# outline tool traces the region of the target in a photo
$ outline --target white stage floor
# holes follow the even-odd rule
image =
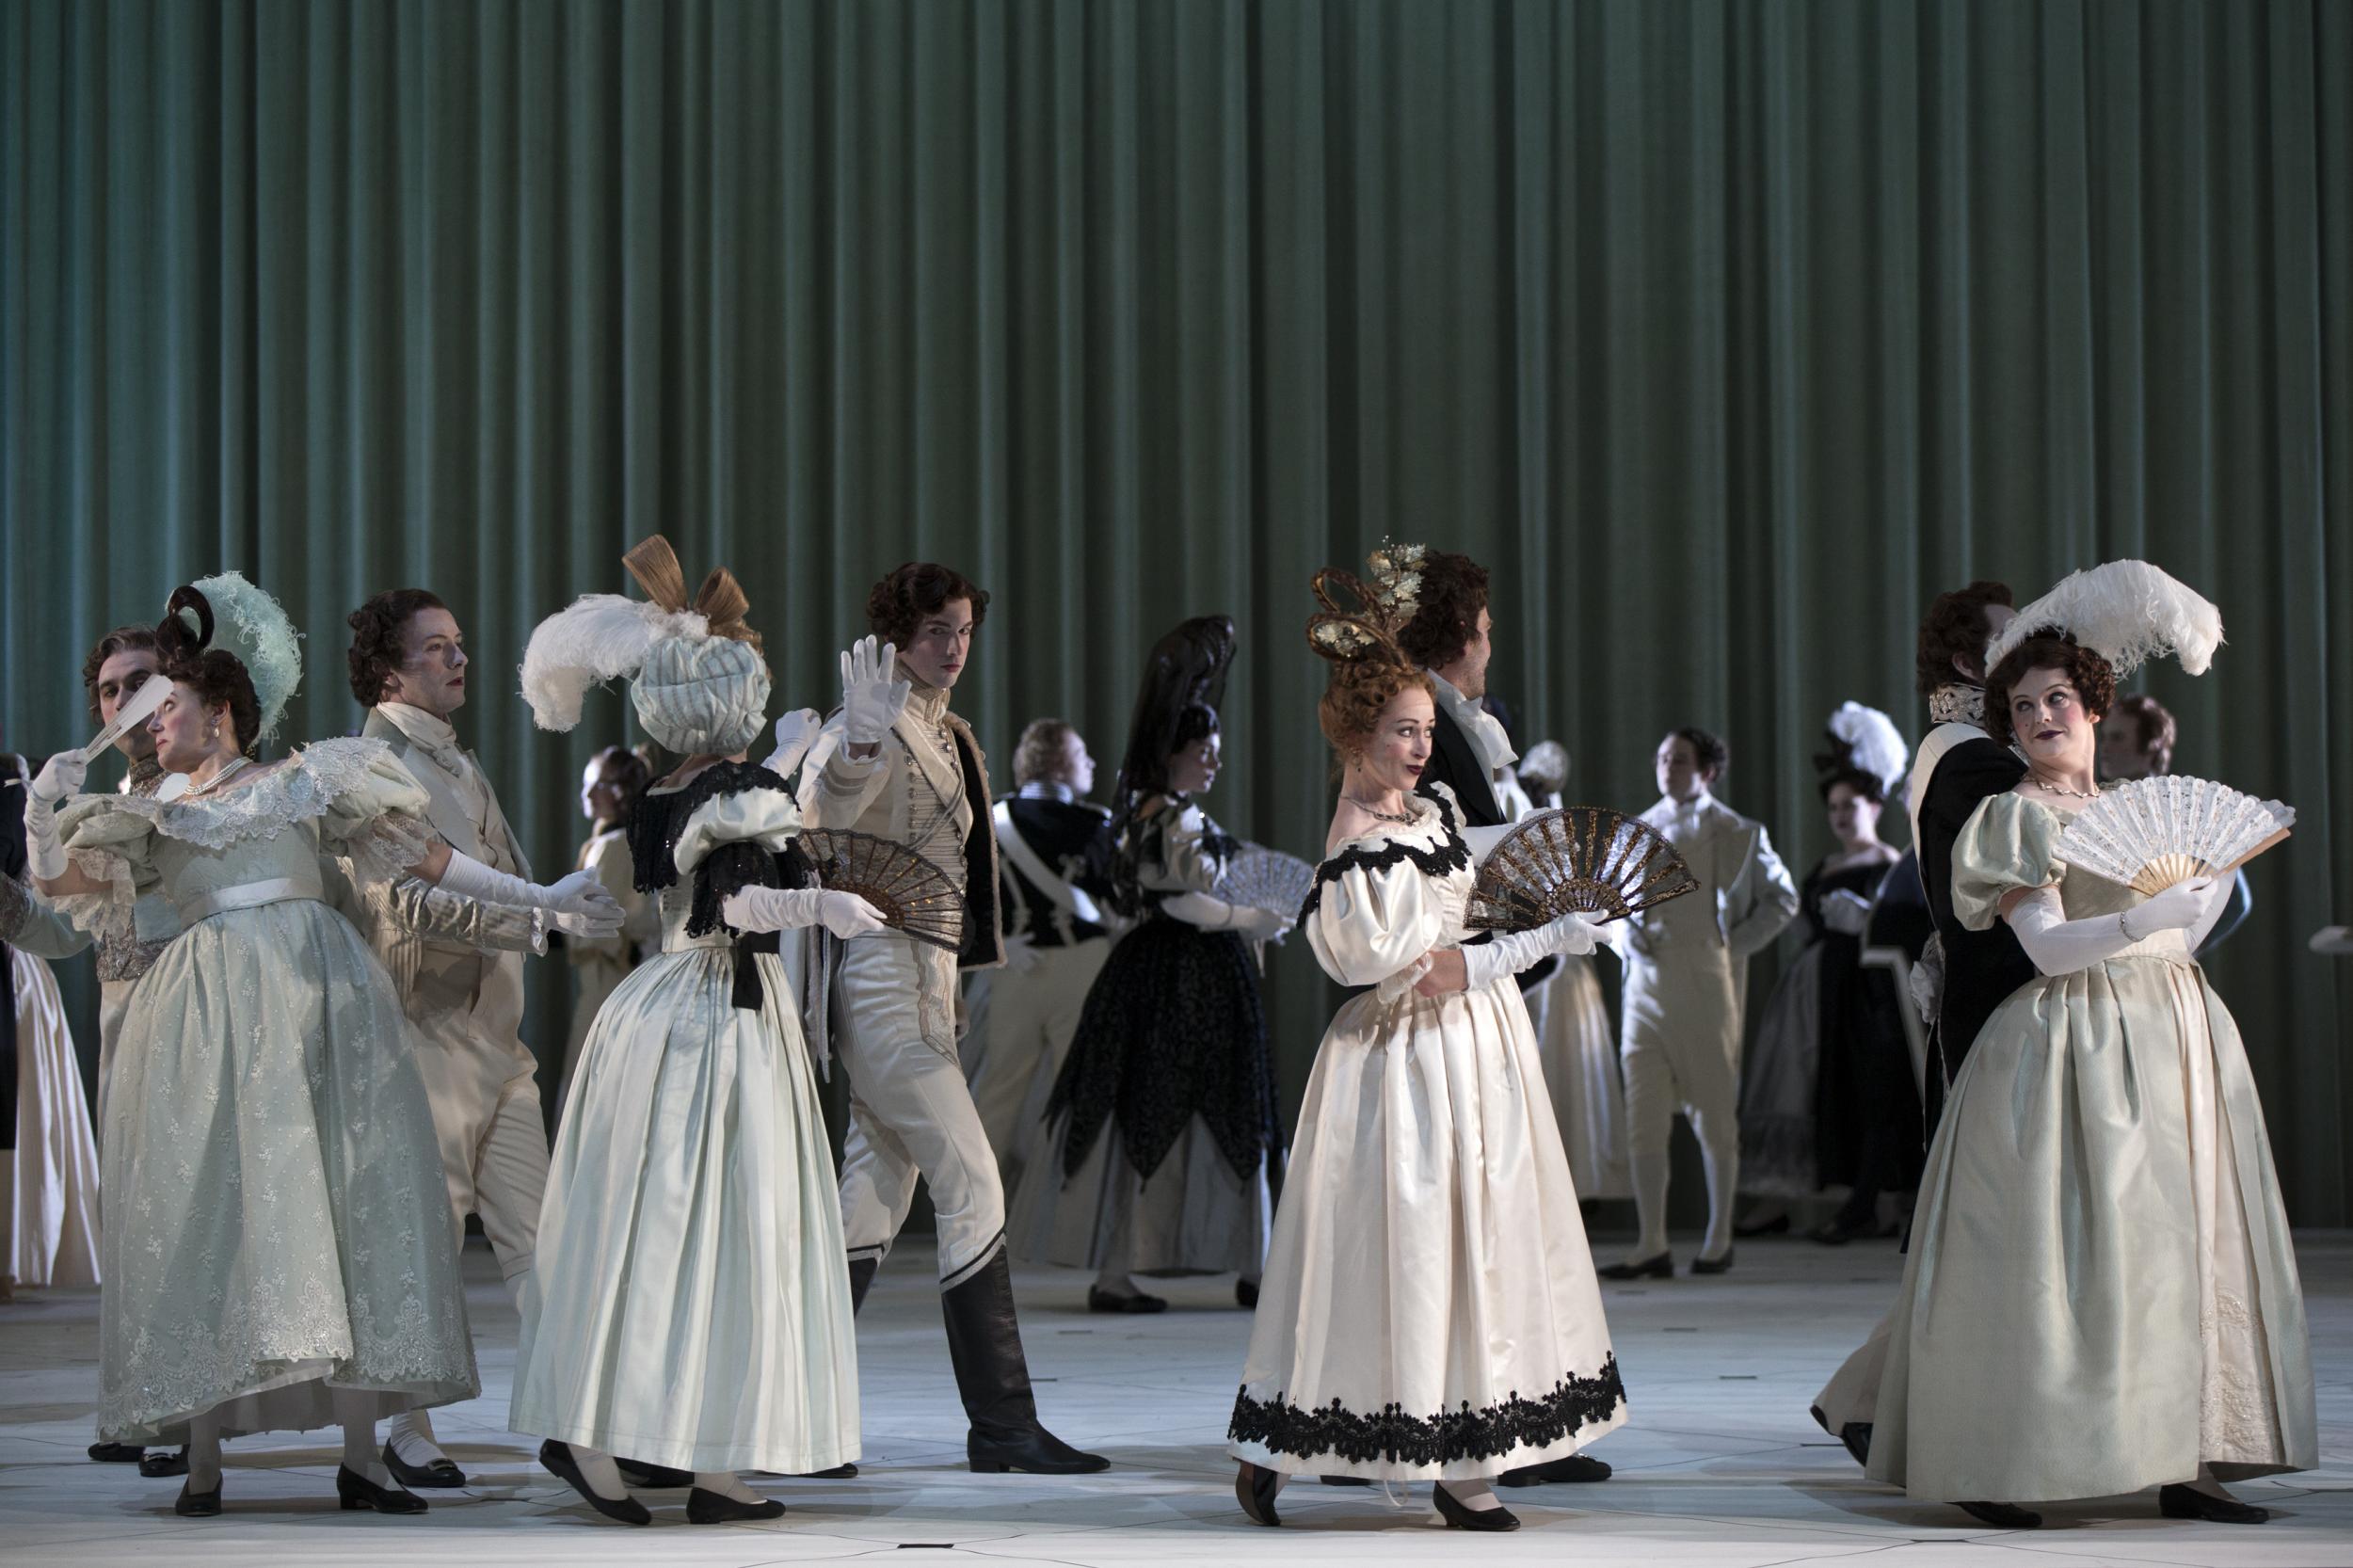
[[[1080,1565],[1554,1560],[1660,1568],[1768,1568],[1866,1557],[1884,1566],[2167,1564],[2188,1568],[2331,1568],[2353,1563],[2353,1235],[2300,1238],[2318,1374],[2322,1469],[2236,1490],[2276,1512],[2266,1528],[2162,1522],[2150,1495],[2053,1508],[2045,1530],[2004,1533],[1873,1484],[1806,1417],[1811,1394],[1885,1307],[1898,1267],[1893,1244],[1745,1243],[1732,1275],[1605,1288],[1632,1404],[1631,1423],[1593,1450],[1618,1469],[1609,1483],[1503,1493],[1528,1527],[1514,1535],[1473,1537],[1439,1527],[1423,1486],[1392,1506],[1379,1491],[1293,1485],[1281,1496],[1284,1529],[1253,1528],[1235,1509],[1222,1442],[1250,1324],[1223,1280],[1175,1283],[1168,1315],[1137,1320],[1086,1316],[1081,1274],[1018,1270],[1026,1337],[1046,1418],[1064,1437],[1111,1455],[1111,1473],[1074,1480],[968,1475],[926,1248],[910,1244],[885,1268],[861,1325],[867,1460],[854,1482],[763,1481],[792,1511],[767,1525],[694,1528],[683,1522],[683,1494],[652,1494],[656,1526],[635,1530],[600,1521],[531,1460],[536,1445],[504,1430],[516,1322],[479,1241],[466,1257],[486,1395],[436,1419],[474,1484],[411,1520],[336,1512],[328,1434],[249,1439],[232,1446],[221,1517],[181,1521],[168,1511],[180,1484],[87,1461],[95,1374],[95,1297],[28,1292],[0,1312],[0,1559],[18,1568],[55,1564],[640,1562],[750,1566],[882,1556]]]

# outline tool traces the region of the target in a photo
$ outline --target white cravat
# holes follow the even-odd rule
[[[389,700],[377,703],[377,710],[407,738],[449,775],[462,780],[469,776],[467,755],[449,721],[411,705]]]
[[[1478,751],[1491,783],[1499,778],[1500,770],[1518,760],[1501,722],[1476,701],[1468,698],[1442,676],[1432,670],[1428,672],[1443,707]]]

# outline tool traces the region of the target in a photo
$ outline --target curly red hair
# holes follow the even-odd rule
[[[1362,750],[1379,726],[1381,714],[1395,696],[1407,689],[1419,689],[1435,701],[1435,688],[1429,676],[1419,668],[1388,659],[1370,658],[1334,664],[1325,693],[1319,703],[1319,727],[1340,760]]]

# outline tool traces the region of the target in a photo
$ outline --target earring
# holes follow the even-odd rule
[[[208,727],[208,742],[217,743],[219,736],[218,723],[216,719]]]

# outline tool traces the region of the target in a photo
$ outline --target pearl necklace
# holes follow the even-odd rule
[[[2091,800],[2099,798],[2100,792],[2095,785],[2094,789],[2089,792],[2076,791],[2051,781],[2039,775],[2033,775],[2034,782],[2037,787],[2056,795],[2071,798]]]
[[[1358,798],[1342,793],[1341,798],[1357,807],[1378,821],[1404,824],[1409,824],[1418,821],[1417,816],[1409,808],[1404,813],[1394,814],[1381,810],[1376,807]]]
[[[210,792],[248,765],[249,759],[239,755],[225,765],[209,779],[200,784],[192,783],[182,793],[181,799]]]

